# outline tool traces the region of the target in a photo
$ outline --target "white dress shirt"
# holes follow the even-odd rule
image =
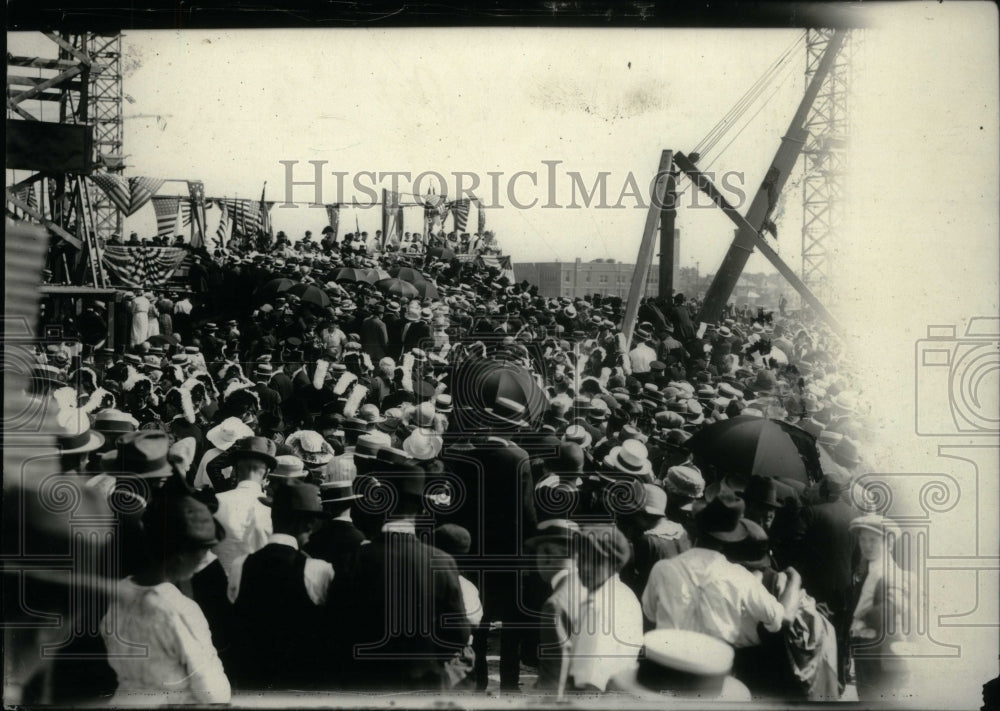
[[[334,570],[331,563],[316,558],[307,558],[304,572],[304,583],[310,599],[315,605],[325,605],[329,588],[334,576]],[[228,599],[234,603],[239,595],[243,566],[248,556],[244,555],[234,561],[231,570],[227,592]],[[287,534],[276,533],[269,536],[267,543],[288,546],[298,550],[298,543],[295,537]]]
[[[657,562],[651,570],[649,580],[642,596],[642,608],[646,617],[654,622],[658,629],[679,629],[700,632],[723,640],[738,648],[760,645],[756,624],[763,623],[767,631],[776,632],[782,627],[784,607],[751,572],[742,566],[729,562],[721,553],[703,548],[693,548],[675,557]]]
[[[215,517],[226,531],[226,537],[212,549],[231,580],[233,563],[236,559],[257,551],[265,545],[272,532],[271,509],[258,500],[265,495],[259,483],[251,481],[243,481],[238,483],[235,489],[217,495],[219,507]]]
[[[638,374],[650,372],[651,368],[651,363],[657,359],[656,353],[652,348],[645,344],[641,344],[628,353],[632,372]]]
[[[643,622],[641,606],[633,591],[615,574],[583,600],[578,629],[572,630],[570,643],[572,652],[569,669],[569,675],[577,687],[590,685],[604,691],[610,678],[618,673],[631,670],[637,666],[637,657],[643,643]]]

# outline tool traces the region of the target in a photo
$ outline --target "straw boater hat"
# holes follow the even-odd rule
[[[645,633],[637,667],[612,676],[611,686],[645,700],[663,700],[664,696],[727,702],[749,702],[752,698],[746,686],[730,675],[734,657],[733,648],[723,640],[695,631],[675,629],[658,629]]]
[[[649,460],[647,447],[637,440],[626,440],[622,445],[612,448],[604,460],[605,465],[617,472],[638,477],[652,475],[652,466]]]

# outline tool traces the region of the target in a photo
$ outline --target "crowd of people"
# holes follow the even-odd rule
[[[373,252],[333,241],[314,249],[196,253],[189,288],[129,294],[130,321],[120,324],[118,346],[54,343],[37,355],[29,396],[55,404],[62,474],[96,492],[117,520],[106,554],[118,576],[108,596],[91,660],[57,667],[55,685],[67,700],[113,696],[114,703],[217,703],[262,690],[476,692],[489,688],[487,647],[498,641],[500,693],[669,695],[722,699],[837,700],[852,683],[860,699],[885,698],[903,675],[895,654],[907,575],[894,560],[895,523],[877,514],[857,485],[871,428],[842,365],[839,339],[809,316],[729,311],[718,324],[697,323],[697,303],[681,295],[643,300],[635,324],[624,324],[625,306],[618,297],[548,297],[487,267],[438,253]],[[781,434],[800,449],[800,475],[768,469],[768,450]],[[759,436],[705,445],[727,423]],[[522,666],[538,670],[534,688],[521,683]]]

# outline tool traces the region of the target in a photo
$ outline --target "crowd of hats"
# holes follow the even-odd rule
[[[630,343],[621,334],[624,306],[619,298],[543,297],[528,283],[512,283],[495,269],[465,261],[422,258],[413,264],[397,254],[372,255],[327,250],[295,256],[256,253],[230,254],[204,261],[213,269],[242,274],[255,289],[228,301],[210,293],[192,294],[196,306],[188,325],[161,341],[93,351],[59,343],[39,353],[29,387],[33,396],[58,400],[63,428],[59,441],[63,455],[86,455],[81,468],[90,473],[166,477],[175,467],[190,485],[199,466],[193,438],[172,426],[177,418],[203,432],[207,447],[219,450],[224,463],[248,456],[265,463],[272,486],[268,503],[318,512],[368,496],[353,485],[356,475],[373,467],[411,473],[399,479],[404,493],[423,495],[424,473],[441,473],[443,451],[462,438],[494,434],[547,445],[555,454],[538,457],[548,488],[574,492],[587,483],[635,482],[637,508],[652,516],[687,515],[702,534],[728,542],[766,540],[766,534],[743,517],[745,500],[770,507],[780,504],[774,487],[755,481],[742,488],[742,498],[724,493],[705,498],[717,475],[694,460],[686,442],[700,429],[744,414],[795,425],[815,438],[828,468],[824,491],[842,493],[864,468],[864,449],[872,431],[862,399],[841,367],[841,342],[825,327],[805,318],[731,317],[685,337],[666,315],[678,308],[694,316],[698,304],[684,300],[648,303]],[[472,388],[454,378],[466,361],[490,360],[528,375],[491,390],[472,432],[465,428]],[[390,354],[373,358],[358,328],[366,317],[395,315],[404,324],[425,323],[430,336],[404,349],[401,342],[383,344]],[[427,286],[424,296],[399,296],[366,279],[336,280],[342,267],[404,275]],[[541,521],[535,542],[581,534],[564,514]],[[628,554],[618,537],[584,537],[598,554],[617,561]],[[191,541],[215,540],[193,505],[169,515],[188,517]],[[282,376],[292,391],[277,406],[265,407],[260,390],[277,388]],[[469,546],[461,531],[443,530],[440,544],[458,551]],[[649,659],[668,655],[674,640],[656,638],[647,644]],[[299,287],[262,296],[263,286],[281,277]],[[652,349],[647,368],[634,367],[637,348]],[[306,301],[303,288],[314,288],[324,297]],[[533,388],[544,395],[541,409],[531,400]]]

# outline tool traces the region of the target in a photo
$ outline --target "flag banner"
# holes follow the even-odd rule
[[[246,199],[214,199],[216,205],[225,207],[229,220],[232,224],[233,234],[243,237],[256,237],[261,230],[261,217],[260,202]]]
[[[206,228],[206,217],[205,213],[206,203],[203,181],[187,181],[190,199],[186,205],[182,205],[182,219],[184,219],[185,207],[188,215],[184,224],[189,225],[193,217],[194,224],[191,235],[191,246],[198,249],[204,245]]]
[[[182,226],[186,227],[190,225],[192,220],[192,213],[190,201],[180,203],[180,218]],[[155,208],[155,201],[154,206]]]
[[[131,216],[147,203],[162,185],[164,181],[160,179],[147,177],[135,177],[127,179],[121,175],[108,173],[101,173],[89,176],[91,180],[105,193],[117,208],[127,216]]]
[[[477,217],[478,221],[477,230],[480,235],[483,235],[486,227],[486,215],[482,201],[477,198],[475,202],[477,206]]]
[[[424,221],[425,223],[425,231],[428,235],[438,230],[443,224],[445,218],[450,210],[450,206],[445,195],[429,194],[423,198],[425,213]]]
[[[109,275],[123,286],[134,288],[148,288],[162,286],[179,266],[187,255],[187,251],[183,248],[142,246],[138,247],[114,246],[105,246],[101,258]]]
[[[339,228],[340,204],[326,204],[325,207],[328,223],[332,230],[332,237],[335,241],[338,236]]]
[[[403,209],[400,204],[399,193],[385,190],[383,204],[383,243],[377,247],[382,250],[386,244],[398,245],[401,241],[403,233]]]
[[[461,199],[450,202],[449,206],[454,222],[454,231],[459,232],[465,231],[467,224],[470,211],[470,199]]]
[[[37,211],[38,209],[38,203],[35,188],[35,183],[33,182],[17,188],[13,191],[16,197],[30,208]]]
[[[217,247],[221,249],[225,247],[229,230],[229,210],[219,201],[215,201],[219,205],[221,214],[220,219],[215,236],[215,240]]]
[[[157,236],[160,237],[172,235],[176,228],[179,208],[182,200],[178,197],[156,196],[152,198],[152,202],[157,222]]]

